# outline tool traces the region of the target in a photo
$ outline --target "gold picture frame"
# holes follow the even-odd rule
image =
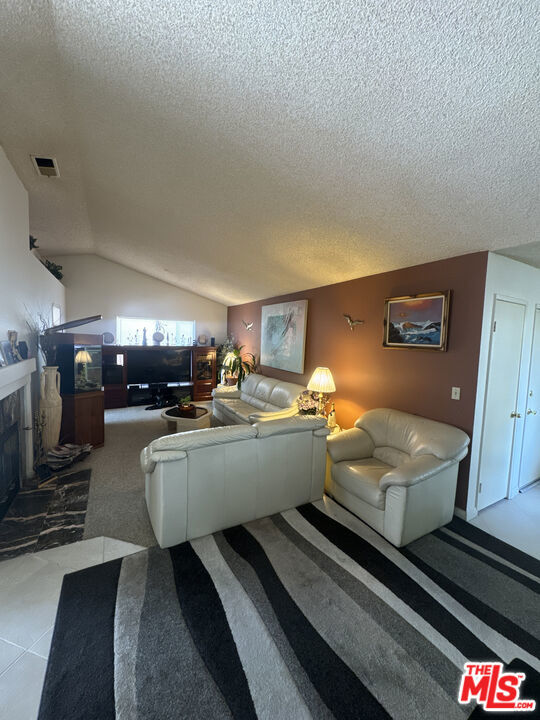
[[[383,347],[397,349],[410,349],[429,350],[443,352],[447,351],[448,333],[448,325],[451,290],[386,298],[385,302],[383,328]]]

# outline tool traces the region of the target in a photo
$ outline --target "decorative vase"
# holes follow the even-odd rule
[[[57,366],[44,366],[40,380],[40,409],[45,421],[45,425],[43,429],[42,444],[44,453],[59,443],[62,413],[62,399],[59,392],[60,388],[60,374]]]

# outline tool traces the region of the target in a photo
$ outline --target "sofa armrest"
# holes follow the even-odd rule
[[[298,409],[296,406],[292,406],[279,411],[264,411],[256,412],[248,416],[249,421],[251,424],[258,422],[292,417],[298,415]]]
[[[154,471],[156,463],[161,462],[171,462],[183,459],[187,457],[186,452],[179,450],[152,451],[150,447],[146,447],[141,452],[140,459],[142,471],[146,474],[152,473]]]
[[[455,459],[442,461],[432,455],[423,455],[417,457],[398,466],[389,471],[382,476],[379,481],[379,489],[384,490],[391,486],[411,486],[432,477],[448,467],[456,463]]]
[[[235,386],[231,386],[231,389],[221,388],[216,388],[212,389],[212,398],[218,398],[239,399],[241,396],[241,391]]]
[[[352,428],[328,437],[327,442],[327,450],[332,461],[336,463],[346,460],[354,460],[364,458],[371,457],[375,446],[369,434],[364,430],[357,428]]]

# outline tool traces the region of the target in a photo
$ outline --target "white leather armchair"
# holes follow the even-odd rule
[[[327,445],[328,452],[325,491],[376,530],[396,546],[400,547],[449,522],[453,515],[459,462],[466,456],[469,438],[464,432],[455,427],[392,409],[375,409],[367,412],[355,422],[355,427],[328,438]]]
[[[213,415],[221,422],[227,425],[248,424],[276,419],[281,419],[298,415],[297,397],[307,388],[300,385],[280,381],[257,373],[252,373],[243,382],[240,390],[233,388],[217,388],[213,390]]]
[[[146,501],[154,533],[161,547],[167,547],[232,526],[276,513],[323,497],[327,430],[324,418],[298,416],[252,424],[204,429],[165,436],[154,441],[141,452],[141,464],[146,480]]]

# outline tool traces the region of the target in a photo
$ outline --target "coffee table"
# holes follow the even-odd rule
[[[205,407],[196,406],[196,417],[181,417],[177,407],[172,407],[162,411],[161,416],[167,423],[169,433],[183,432],[205,428],[212,426],[210,422],[211,414]]]

